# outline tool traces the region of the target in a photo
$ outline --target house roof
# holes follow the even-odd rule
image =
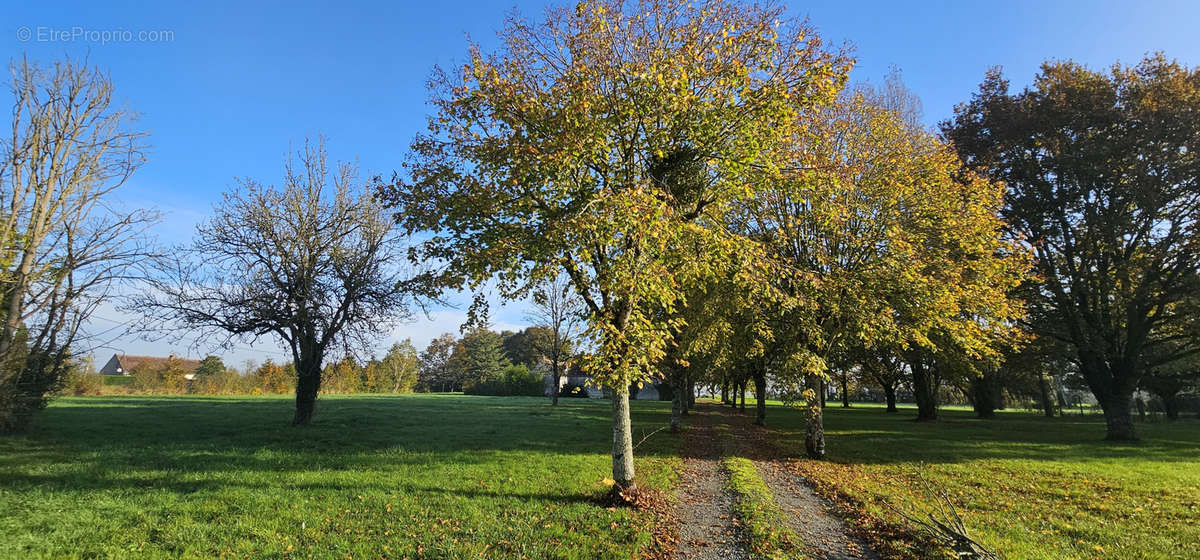
[[[139,356],[125,355],[118,355],[121,366],[125,371],[129,371],[141,365],[145,365],[148,367],[159,367],[167,363],[170,357]],[[200,360],[180,358],[174,357],[186,371],[191,372],[197,369],[200,364]]]

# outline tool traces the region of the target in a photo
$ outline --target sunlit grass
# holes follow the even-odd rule
[[[793,558],[800,559],[805,557],[799,549],[800,538],[787,525],[787,514],[778,506],[770,489],[759,475],[753,462],[743,457],[726,457],[721,464],[730,476],[726,485],[735,498],[734,510],[740,523],[752,558],[769,560]]]
[[[1076,558],[1133,559],[1200,558],[1200,421],[1138,424],[1143,441],[1135,444],[1114,444],[1101,441],[1105,431],[1101,417],[1094,416],[1047,419],[1031,413],[1002,412],[993,420],[978,420],[967,411],[945,410],[941,422],[913,423],[915,411],[903,408],[899,414],[887,414],[880,408],[857,405],[846,410],[833,403],[826,411],[827,450],[832,463],[811,462],[805,467],[809,475],[867,501],[869,512],[897,519],[878,499],[884,497],[910,512],[931,506],[931,499],[912,475],[919,466],[934,487],[943,488],[956,502],[975,538],[1011,559],[1065,559]],[[767,419],[796,456],[802,456],[803,420],[799,411],[773,406]]]
[[[606,491],[601,482],[609,474],[609,402],[565,398],[556,410],[545,399],[477,397],[454,395],[407,395],[403,396],[331,396],[320,399],[316,426],[300,429],[288,426],[293,401],[285,397],[121,397],[61,399],[44,412],[30,435],[0,439],[0,556],[7,558],[118,557],[210,558],[215,557],[344,558],[427,557],[627,558],[648,543],[652,520],[649,515],[600,506],[594,499]],[[649,486],[665,487],[676,464],[677,437],[661,431],[639,448],[639,479]],[[635,439],[665,423],[668,403],[634,402]]]

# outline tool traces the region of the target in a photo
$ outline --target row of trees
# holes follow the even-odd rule
[[[886,96],[843,88],[851,61],[844,53],[826,48],[808,23],[784,18],[781,9],[725,3],[640,2],[632,5],[598,2],[550,12],[542,24],[510,18],[501,49],[488,55],[475,48],[460,71],[435,71],[432,103],[437,110],[428,131],[414,141],[406,173],[381,191],[407,232],[432,231],[435,236],[418,247],[419,257],[447,262],[433,279],[438,286],[474,285],[496,277],[502,296],[523,298],[537,282],[565,274],[586,308],[592,351],[584,359],[585,368],[613,391],[613,480],[628,488],[634,480],[628,387],[664,371],[681,390],[711,376],[724,376],[743,386],[752,379],[763,397],[769,374],[778,392],[810,406],[809,449],[820,456],[824,445],[814,386],[826,377],[830,363],[867,344],[890,348],[923,365],[937,352],[967,361],[996,355],[995,341],[1008,338],[1021,307],[1008,297],[1028,267],[1024,251],[1001,235],[1002,188],[962,169],[956,156],[944,143],[883,104]],[[678,408],[690,391],[676,390]]]
[[[1032,396],[1050,416],[1057,404],[1052,381],[1090,390],[1106,414],[1108,440],[1137,439],[1130,413],[1135,389],[1157,396],[1171,419],[1178,416],[1179,396],[1198,388],[1200,340],[1195,311],[1200,287],[1197,221],[1200,211],[1195,144],[1200,125],[1194,114],[1200,85],[1200,73],[1154,54],[1135,66],[1115,66],[1107,72],[1092,71],[1070,62],[1046,64],[1032,86],[1014,95],[998,70],[989,73],[975,98],[957,108],[955,117],[941,124],[941,137],[966,168],[1007,186],[999,211],[1004,252],[1030,254],[1033,271],[1006,287],[1004,297],[1027,306],[1025,312],[992,316],[1012,328],[996,330],[982,346],[967,352],[940,333],[932,346],[860,339],[827,355],[835,381],[845,386],[853,376],[884,392],[893,411],[896,389],[905,385],[918,403],[918,420],[936,420],[939,388],[948,386],[962,392],[982,417],[992,416],[1004,393]],[[903,87],[895,81],[872,97],[898,115],[905,115]],[[752,364],[722,380],[733,388],[757,378]],[[976,322],[987,314],[965,313]],[[866,186],[869,178],[860,175],[855,183]]]
[[[782,10],[719,2],[646,2],[594,2],[549,12],[542,23],[509,18],[498,49],[487,54],[474,45],[462,68],[434,70],[431,92],[435,113],[394,182],[379,189],[407,232],[433,232],[414,255],[446,265],[426,276],[435,286],[460,287],[495,280],[503,297],[523,298],[538,282],[565,274],[588,313],[586,368],[613,390],[613,478],[625,487],[634,480],[626,387],[662,371],[680,388],[704,379],[744,388],[752,381],[762,398],[769,378],[778,394],[809,407],[808,451],[820,457],[824,444],[816,390],[835,372],[859,367],[885,378],[907,377],[923,420],[936,419],[938,387],[955,379],[968,380],[980,403],[990,402],[991,377],[1018,363],[1025,343],[1055,352],[1035,358],[1043,371],[1066,353],[1104,408],[1109,440],[1134,439],[1129,400],[1145,374],[1195,354],[1197,339],[1188,294],[1195,294],[1197,277],[1197,72],[1155,55],[1135,66],[1098,73],[1068,62],[1047,64],[1031,88],[1014,95],[996,71],[937,133],[921,127],[909,93],[894,79],[878,89],[844,87],[851,59],[826,47],[808,23],[783,18]]]

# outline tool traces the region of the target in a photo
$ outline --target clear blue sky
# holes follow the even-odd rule
[[[32,1],[5,6],[0,33],[0,54],[5,60],[26,55],[38,61],[88,54],[91,63],[112,73],[119,97],[142,114],[141,125],[152,133],[149,162],[134,178],[123,195],[129,204],[155,206],[169,213],[158,234],[166,242],[183,241],[235,177],[248,176],[266,182],[278,181],[286,148],[308,136],[326,134],[333,157],[358,160],[363,173],[389,173],[400,164],[408,143],[426,120],[424,81],[433,65],[463,59],[467,35],[489,47],[512,2],[435,2],[211,2],[176,3]],[[969,98],[989,66],[1002,65],[1015,86],[1027,84],[1043,60],[1071,58],[1095,67],[1138,60],[1147,52],[1161,50],[1189,65],[1200,64],[1200,2],[1180,0],[1039,2],[1022,0],[1005,2],[939,1],[917,2],[878,1],[790,3],[792,14],[807,15],[828,41],[853,43],[859,63],[853,79],[878,81],[893,64],[903,70],[906,82],[923,99],[927,123],[933,124],[951,115],[954,104]],[[460,315],[444,311],[433,324],[423,320],[398,330],[395,336],[410,336],[421,346],[438,333],[455,329]],[[137,33],[171,32],[170,40],[102,42],[102,32],[115,30]],[[165,353],[164,347],[123,338],[113,345],[131,353]],[[267,357],[272,344],[228,353],[230,363]],[[521,305],[513,305],[494,315],[498,327],[523,323]],[[546,3],[532,0],[515,6],[525,15],[537,17]],[[67,36],[43,41],[55,33]]]

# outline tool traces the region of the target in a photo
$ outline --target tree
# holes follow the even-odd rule
[[[425,350],[420,354],[420,369],[418,373],[419,383],[424,392],[461,390],[461,380],[456,378],[452,362],[453,353],[458,343],[454,335],[450,333],[445,333],[431,341]]]
[[[289,375],[287,366],[277,364],[269,359],[251,373],[256,379],[256,384],[264,393],[273,394],[283,394],[293,390],[293,385],[294,375]]]
[[[165,392],[179,394],[186,393],[189,385],[189,381],[186,376],[193,373],[184,366],[182,360],[173,355],[168,357],[165,363],[158,367],[158,374]]]
[[[501,48],[489,55],[472,45],[468,62],[456,71],[435,70],[430,84],[435,113],[428,130],[415,139],[405,172],[383,193],[403,212],[400,221],[408,231],[426,230],[434,232],[417,257],[442,259],[447,265],[440,279],[445,287],[474,286],[494,277],[499,295],[520,300],[541,282],[565,273],[589,313],[586,335],[595,350],[583,359],[586,370],[612,391],[613,479],[621,489],[634,488],[633,450],[628,387],[647,378],[663,355],[673,325],[649,321],[650,314],[675,306],[686,278],[706,275],[712,265],[745,245],[701,217],[718,216],[731,199],[748,196],[761,177],[779,171],[774,149],[790,132],[796,111],[829,98],[844,79],[847,60],[823,49],[818,35],[802,21],[782,21],[782,8],[749,6],[718,0],[699,2],[645,0],[626,4],[614,1],[581,2],[572,9],[550,9],[541,25],[510,17],[501,33]],[[705,166],[707,180],[700,185],[656,182],[656,169],[686,165]],[[707,250],[702,259],[692,258],[698,244]]]
[[[356,167],[343,163],[329,169],[323,140],[286,160],[283,186],[279,189],[246,178],[215,207],[213,217],[198,227],[193,243],[176,251],[180,257],[160,262],[147,294],[134,300],[138,308],[150,312],[150,319],[203,333],[223,333],[226,346],[236,340],[275,336],[289,347],[297,372],[295,426],[312,423],[324,360],[336,352],[347,355],[370,346],[371,338],[409,315],[410,306],[423,290],[403,272],[401,240],[376,198],[356,188]]]
[[[392,345],[387,353],[378,365],[384,386],[393,393],[403,393],[412,392],[417,383],[420,362],[418,358],[417,351],[409,338]]]
[[[734,217],[736,229],[760,243],[772,267],[771,287],[781,300],[765,323],[775,342],[771,352],[777,390],[785,401],[805,404],[811,421],[805,443],[811,457],[823,454],[822,399],[831,366],[853,363],[862,346],[904,353],[913,375],[922,420],[937,417],[934,398],[922,400],[922,388],[931,396],[937,384],[927,384],[924,354],[935,355],[947,362],[954,354],[977,359],[996,354],[996,342],[1003,339],[1022,309],[1006,292],[1021,280],[1027,266],[1017,247],[1003,241],[997,210],[1004,189],[975,175],[960,173],[957,157],[928,131],[910,126],[898,115],[853,90],[841,96],[836,104],[801,115],[789,152],[788,172],[740,207]]]
[[[457,360],[461,363],[462,373],[461,379],[464,386],[483,382],[498,379],[510,364],[502,349],[502,337],[497,333],[485,328],[476,328],[466,333],[455,350],[456,358],[452,354],[452,360]]]
[[[859,362],[861,370],[865,375],[865,379],[879,387],[885,395],[886,413],[898,413],[897,402],[897,392],[903,381],[907,376],[905,370],[906,365],[894,354],[890,352],[885,348],[873,348],[867,350],[867,355],[861,356]]]
[[[1200,336],[1200,294],[1192,294],[1176,305],[1178,312],[1186,314],[1188,318],[1175,325],[1174,331],[1170,334],[1175,340],[1157,346],[1147,352],[1146,361],[1154,365],[1148,368],[1139,383],[1139,388],[1149,392],[1160,399],[1168,420],[1177,420],[1179,412],[1177,399],[1184,394],[1200,389],[1200,354],[1183,352],[1181,350],[1195,344],[1195,339]],[[1165,356],[1177,356],[1172,359],[1163,359]]]
[[[553,336],[548,329],[538,326],[532,326],[516,332],[506,331],[501,333],[503,340],[503,347],[505,355],[513,364],[525,365],[532,370],[537,368],[543,361],[544,357],[539,349],[546,346]]]
[[[133,378],[133,386],[136,391],[150,393],[181,394],[187,392],[189,381],[185,376],[193,372],[187,370],[180,359],[171,354],[164,362],[144,362],[134,367],[130,372]]]
[[[200,377],[212,375],[224,372],[226,369],[221,359],[217,356],[213,355],[209,355],[202,360],[194,373]]]
[[[346,357],[326,366],[322,372],[322,382],[328,391],[345,394],[360,392],[365,389],[370,390],[370,388],[364,387],[362,374],[363,370],[352,357]]]
[[[577,335],[583,319],[583,304],[574,294],[569,281],[559,276],[545,283],[533,293],[533,307],[529,314],[529,319],[535,322],[536,326],[526,330],[530,344],[540,358],[550,361],[552,380],[551,398],[553,406],[557,406],[561,379],[565,373],[573,354],[573,338]]]
[[[113,84],[107,75],[68,59],[47,69],[25,60],[11,63],[11,135],[0,141],[0,394],[0,432],[23,430],[56,389],[72,362],[73,345],[82,340],[80,330],[95,309],[109,298],[115,285],[127,279],[139,260],[154,252],[142,234],[158,217],[153,212],[121,210],[112,196],[142,164],[145,133],[131,129],[135,114],[113,104]]]
[[[941,126],[968,168],[1009,185],[1004,210],[1010,236],[1032,248],[1040,281],[1029,300],[1035,311],[1052,317],[1037,334],[1057,338],[1071,344],[1080,371],[1105,413],[1108,440],[1134,440],[1136,435],[1130,415],[1132,394],[1146,370],[1200,350],[1196,339],[1167,355],[1155,350],[1180,340],[1171,334],[1174,325],[1187,319],[1173,305],[1199,288],[1197,270],[1200,260],[1200,182],[1200,72],[1154,54],[1135,66],[1114,65],[1109,72],[1093,71],[1073,62],[1046,62],[1031,87],[1013,94],[999,70],[991,70],[972,99],[956,108],[955,117]]]
[[[202,374],[198,373],[192,383],[191,392],[201,394],[215,395],[226,394],[238,394],[253,390],[253,387],[247,387],[248,382],[254,381],[252,377],[243,377],[238,371],[231,368],[225,368],[220,371]]]
[[[1151,370],[1142,377],[1139,387],[1158,397],[1161,401],[1168,421],[1178,419],[1179,411],[1178,398],[1182,395],[1200,388],[1200,368],[1193,362],[1186,366],[1179,364],[1170,364]]]

